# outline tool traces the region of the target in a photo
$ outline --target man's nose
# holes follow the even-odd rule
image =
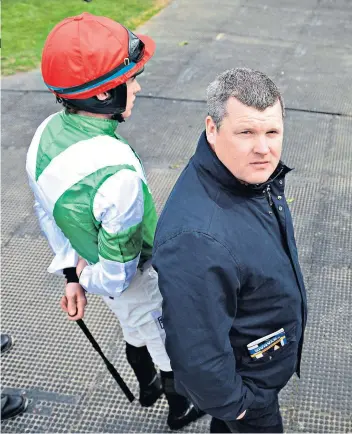
[[[256,140],[254,148],[254,152],[260,154],[264,155],[268,153],[270,150],[267,139],[265,136],[259,136]]]

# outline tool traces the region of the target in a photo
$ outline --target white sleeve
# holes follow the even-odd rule
[[[62,274],[64,268],[76,267],[78,260],[78,255],[71,245],[68,239],[64,235],[56,223],[52,216],[45,211],[37,200],[35,200],[34,208],[38,218],[40,227],[48,241],[49,244],[55,256],[48,269],[48,273]]]
[[[80,276],[80,284],[89,292],[101,295],[116,297],[120,295],[129,285],[136,272],[142,248],[143,238],[142,228],[144,208],[143,182],[135,171],[128,169],[122,169],[103,183],[96,193],[93,204],[93,212],[96,219],[101,222],[98,238],[98,246],[99,262],[93,265],[86,266]]]

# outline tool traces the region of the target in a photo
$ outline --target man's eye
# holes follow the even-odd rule
[[[250,134],[251,132],[246,130],[246,131],[241,132],[241,134]]]
[[[268,131],[267,134],[278,134],[278,131],[274,130],[270,130],[272,131]]]

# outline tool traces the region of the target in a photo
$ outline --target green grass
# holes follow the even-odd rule
[[[106,16],[120,22],[132,30],[155,14],[166,4],[168,0],[93,0],[89,3],[79,0],[1,0],[2,12],[2,75],[9,75],[21,71],[27,71],[40,66],[41,54],[44,42],[49,32],[58,22],[67,17],[79,14],[86,11],[98,15]]]

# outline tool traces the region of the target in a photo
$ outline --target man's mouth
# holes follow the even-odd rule
[[[250,164],[253,165],[260,167],[261,166],[265,166],[269,164],[271,162],[267,161],[262,161],[260,162],[254,162]]]

